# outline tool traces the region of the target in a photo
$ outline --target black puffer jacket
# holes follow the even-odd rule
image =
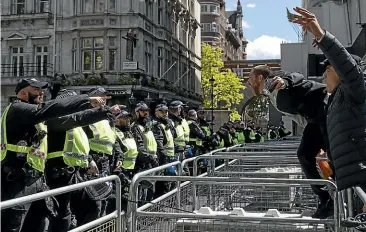
[[[338,190],[342,190],[355,186],[366,183],[366,106],[365,102],[366,98],[366,92],[364,82],[364,75],[359,64],[354,60],[338,40],[328,32],[325,32],[324,38],[319,42],[319,46],[337,73],[340,78],[341,82],[332,93],[328,101],[327,118],[327,130],[329,137],[331,155],[335,167],[336,179]]]

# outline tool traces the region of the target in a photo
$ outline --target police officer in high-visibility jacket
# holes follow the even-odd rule
[[[16,86],[15,91],[17,99],[6,107],[1,118],[1,192],[1,201],[6,201],[11,199],[29,195],[42,191],[43,181],[43,174],[45,167],[45,163],[47,156],[47,128],[43,122],[48,120],[54,118],[77,112],[84,109],[88,108],[90,104],[99,105],[103,103],[102,98],[90,98],[86,95],[74,96],[63,99],[54,100],[42,103],[44,91],[48,84],[37,80],[33,78],[25,78],[20,80]],[[8,232],[17,232],[21,231],[26,216],[32,203],[28,203],[1,211],[1,231]],[[38,214],[34,215],[28,215],[33,223],[38,226],[42,223],[35,218],[42,213],[43,209],[39,209]],[[32,231],[37,231],[37,228],[23,228]]]
[[[107,118],[119,109],[103,107],[99,108],[90,109],[69,115],[45,121],[48,128],[48,151],[46,167],[46,178],[48,186],[53,189],[77,183],[73,177],[79,172],[92,172],[96,170],[96,165],[89,155],[90,148],[87,136],[82,127]],[[56,207],[56,213],[53,217],[49,217],[50,222],[49,229],[53,232],[63,232],[68,230],[71,224],[71,218],[70,199],[71,193],[66,193],[55,197],[61,207]],[[82,205],[77,205],[78,209],[85,211],[77,218],[79,226],[88,222],[82,220],[86,218],[93,219],[98,218],[99,210],[95,204],[86,204]],[[77,95],[75,91],[71,90],[61,90],[56,99],[64,98]]]
[[[254,143],[256,138],[255,139],[254,123],[252,122],[248,122],[247,128],[244,130],[245,134],[245,139],[246,143]]]
[[[196,111],[192,109],[193,110],[189,110],[187,116],[187,121],[189,126],[190,132],[189,143],[193,148],[193,152],[194,156],[201,154],[202,150],[202,142],[205,137],[205,135],[201,128],[199,126],[197,122],[197,113]]]
[[[135,111],[136,119],[132,126],[131,130],[132,132],[138,147],[138,152],[139,152],[136,163],[136,168],[140,171],[150,169],[159,165],[157,157],[157,143],[154,136],[153,131],[153,125],[151,120],[149,119],[150,109],[144,102],[141,102],[136,105]],[[152,200],[154,192],[153,186],[145,186],[149,188],[146,195],[140,195],[142,202],[139,203],[144,205],[144,202]]]
[[[117,136],[117,140],[120,144],[120,146],[124,154],[122,165],[120,168],[120,171],[118,175],[120,178],[123,186],[122,191],[122,209],[126,211],[128,202],[129,191],[130,183],[133,177],[137,173],[136,166],[136,161],[138,154],[137,144],[134,138],[131,130],[131,126],[132,114],[123,109],[120,114],[116,118],[116,123],[115,127]],[[110,213],[114,211],[114,204],[109,204],[108,207],[107,213]]]
[[[213,134],[212,126],[206,121],[204,109],[201,107],[200,106],[197,110],[197,115],[198,119],[197,121],[200,127],[204,133],[205,134],[205,138],[203,142],[203,153],[207,153],[214,149],[215,148],[214,146],[212,134]]]
[[[239,144],[244,144],[245,142],[244,128],[244,124],[239,120],[238,120],[234,122],[234,126],[236,133],[235,131],[236,143]]]
[[[113,118],[108,120],[102,120],[84,127],[83,128],[88,137],[89,141],[90,150],[90,154],[95,161],[99,170],[99,175],[84,175],[81,177],[85,180],[92,178],[109,176],[113,170],[120,166],[123,163],[121,162],[123,155],[120,146],[116,139],[117,138],[114,127],[114,123],[115,119]],[[112,183],[108,183],[108,185],[98,189],[93,186],[88,187],[85,190],[88,195],[93,202],[91,203],[100,204],[97,202],[101,201],[101,208],[100,215],[104,216],[107,205],[107,201],[108,193],[110,194],[112,190]],[[100,86],[96,86],[89,91],[89,96],[100,96],[105,97],[109,94],[104,88]]]
[[[165,104],[160,104],[156,106],[153,130],[154,135],[158,145],[158,156],[160,165],[173,162],[179,160],[175,155],[174,139],[176,136],[176,134],[174,126],[173,121],[168,118],[168,108]],[[170,191],[172,186],[170,182],[157,182],[156,185],[155,198],[159,197],[164,194]],[[177,171],[175,166],[172,166],[164,171],[164,175],[172,176],[177,175]]]
[[[186,106],[183,102],[179,101],[174,101],[170,103],[169,108],[174,109],[179,108],[179,115],[182,119],[182,125],[184,130],[185,140],[187,144],[189,142],[190,128],[186,119],[185,118],[184,106],[185,108]]]
[[[185,132],[183,125],[186,120],[181,117],[181,112],[183,109],[180,104],[179,101],[173,101],[169,106],[169,119],[171,119],[174,125],[176,136],[174,139],[175,153],[175,155],[179,161],[183,161],[186,158],[190,158],[192,154],[191,153],[191,148],[187,145],[185,137],[186,137]],[[183,170],[185,175],[189,175],[189,171],[187,167],[183,167]],[[189,137],[188,135],[188,139],[189,141]]]

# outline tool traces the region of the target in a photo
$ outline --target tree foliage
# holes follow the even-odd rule
[[[213,87],[213,95],[214,97],[213,102],[214,108],[218,108],[218,102],[220,102],[220,108],[228,108],[232,109],[233,106],[240,103],[244,97],[243,93],[241,91],[246,88],[242,83],[238,76],[230,70],[221,71],[224,66],[223,62],[221,61],[222,53],[221,48],[213,48],[212,46],[202,43],[201,75],[202,89],[204,100],[204,108],[211,108],[212,101],[211,98],[212,85],[210,81],[212,77],[214,78]]]
[[[231,121],[241,120],[241,116],[238,112],[237,110],[232,110],[232,114],[231,112],[230,117]]]

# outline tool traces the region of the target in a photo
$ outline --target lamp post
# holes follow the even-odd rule
[[[209,79],[209,80],[211,84],[211,118],[212,130],[213,128],[213,123],[214,117],[213,113],[214,109],[214,84],[215,80],[213,76]]]

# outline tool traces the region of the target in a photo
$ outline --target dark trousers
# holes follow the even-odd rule
[[[322,179],[317,169],[316,164],[316,157],[320,150],[321,149],[327,151],[327,136],[323,133],[325,132],[324,128],[324,124],[320,123],[308,123],[304,130],[301,142],[297,152],[297,155],[303,171],[307,179]],[[314,185],[311,187],[315,194],[318,195],[320,202],[326,202],[330,198],[329,193],[325,190],[323,190],[324,186]]]
[[[29,203],[2,210],[1,215],[1,232],[6,232],[34,231],[35,232],[41,231],[45,228],[41,228],[42,225],[44,225],[46,212],[45,202],[46,201],[42,200],[37,202]],[[1,201],[4,201],[25,196],[31,195],[42,191],[43,177],[39,178],[21,177],[12,181],[7,181],[6,179],[7,173],[0,173],[2,174],[1,178],[2,182],[1,191]],[[26,217],[28,217],[27,221],[33,222],[31,223],[38,226],[30,228],[23,227]],[[28,214],[33,204],[33,211],[38,213]]]
[[[57,217],[49,217],[50,224],[48,232],[65,232],[69,230],[71,225],[72,220],[70,203],[71,199],[71,193],[66,193],[64,194],[55,196],[58,203],[57,213]],[[72,174],[58,173],[54,173],[58,171],[52,170],[47,170],[47,182],[50,189],[54,189],[70,185],[76,183],[71,183]]]
[[[102,201],[97,201],[90,199],[90,198],[84,189],[71,194],[71,207],[72,211],[76,218],[77,222],[77,226],[80,226],[90,222],[99,218],[102,210]]]

